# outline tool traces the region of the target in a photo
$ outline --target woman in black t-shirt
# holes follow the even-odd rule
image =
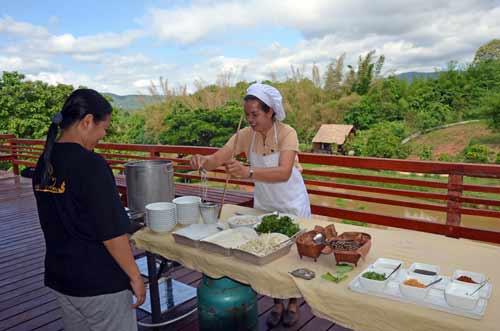
[[[63,320],[66,330],[137,330],[135,309],[145,301],[145,287],[135,261],[126,235],[129,224],[128,218],[120,201],[112,171],[104,159],[93,151],[99,140],[105,136],[111,119],[111,104],[96,91],[88,89],[77,89],[69,96],[60,112],[53,117],[43,153],[38,161],[33,179],[33,187],[37,203],[39,217],[46,243],[45,272],[45,284],[54,290],[63,312]],[[134,305],[131,289],[137,298]],[[59,127],[62,133],[57,138]]]

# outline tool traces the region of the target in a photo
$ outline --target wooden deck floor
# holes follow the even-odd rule
[[[34,197],[32,193],[30,180],[14,177],[14,178],[0,178],[0,330],[18,331],[37,330],[63,330],[60,310],[54,296],[49,289],[43,285],[43,263],[45,246],[42,232],[39,226]],[[301,319],[298,324],[290,328],[279,327],[274,330],[309,330],[313,331],[334,330],[347,330],[324,319],[317,318],[312,314],[308,305],[302,301],[300,308],[301,312]],[[175,279],[184,283],[197,286],[201,278],[201,273],[181,267],[172,272]],[[265,320],[271,309],[273,302],[271,298],[264,296],[259,296],[258,304],[259,318],[259,330],[268,330],[265,324]],[[198,330],[196,312],[190,316],[167,327],[161,330],[178,330],[189,331]],[[195,299],[181,306],[173,313],[179,315],[192,309],[197,304]],[[138,319],[145,322],[149,322],[149,315],[138,310]],[[141,326],[140,330],[149,330]]]

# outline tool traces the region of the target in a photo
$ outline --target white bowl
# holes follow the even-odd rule
[[[388,278],[383,281],[374,280],[363,277],[363,273],[373,271],[379,273],[385,273],[387,277],[389,275],[382,269],[374,268],[370,268],[361,273],[361,274],[359,278],[361,285],[362,286],[367,290],[375,292],[382,292],[386,286],[388,281]]]
[[[406,297],[418,300],[424,300],[432,286],[431,287],[421,288],[404,284],[405,281],[411,279],[415,279],[424,285],[428,284],[424,282],[416,277],[411,276],[407,275],[404,280],[400,282],[399,287],[401,294]]]
[[[437,279],[439,276],[440,269],[439,266],[429,264],[421,263],[413,263],[408,270],[408,275],[414,278],[416,278],[423,281],[424,284],[427,284]],[[427,271],[436,273],[434,274],[436,275],[428,275],[420,273],[414,271],[418,269]]]
[[[176,205],[170,202],[154,202],[156,203],[151,203],[146,205],[145,208],[148,212],[155,212],[157,211],[162,212],[174,210],[176,209]]]
[[[176,204],[169,202],[155,202],[157,203],[152,203],[145,206],[146,212],[146,224],[152,231],[157,232],[169,232],[175,227],[176,223]]]
[[[455,270],[452,277],[453,282],[475,289],[481,283],[485,281],[487,277],[483,274],[478,273],[469,271],[461,270]],[[466,276],[472,278],[472,280],[476,282],[476,284],[472,283],[464,282],[456,279],[460,277],[461,276]]]
[[[387,275],[388,275],[396,268],[401,264],[401,266],[396,272],[395,271],[391,277],[392,278],[397,278],[400,273],[402,272],[403,266],[404,266],[403,261],[393,259],[385,258],[379,258],[373,263],[373,267],[379,270],[380,270]]]
[[[231,217],[230,217],[227,222],[230,228],[234,228],[243,227],[253,228],[259,221],[258,217],[257,216],[247,215],[236,215]]]
[[[201,198],[196,196],[183,196],[174,199],[171,201],[177,205],[177,220],[179,224],[185,224],[183,225],[198,223],[200,219],[199,205],[201,202]]]
[[[197,196],[182,196],[172,200],[172,202],[178,205],[184,205],[189,204],[187,205],[194,204],[198,204],[201,202],[201,198]]]
[[[466,294],[471,293],[475,290],[469,286],[465,286],[454,281],[449,283],[445,288],[445,297],[446,301],[450,306],[459,308],[467,310],[473,310],[476,306],[479,300],[479,291],[472,295],[468,295]]]

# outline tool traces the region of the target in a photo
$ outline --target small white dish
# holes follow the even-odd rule
[[[386,286],[388,282],[388,279],[383,280],[377,280],[369,279],[362,276],[367,272],[375,272],[381,274],[385,274],[386,278],[389,274],[388,274],[385,269],[371,267],[363,271],[359,277],[359,279],[361,286],[365,288],[366,290],[376,292],[382,292]]]
[[[404,265],[403,261],[393,259],[385,258],[379,258],[373,263],[373,267],[381,270],[388,275],[401,264],[401,267],[390,277],[393,278],[397,278],[402,271]]]
[[[479,291],[473,294],[474,295],[469,295],[475,290],[469,286],[463,285],[457,282],[450,282],[445,288],[444,292],[446,301],[450,306],[467,310],[473,310],[476,306],[480,298]]]
[[[430,283],[438,278],[440,270],[439,266],[429,264],[421,263],[413,263],[408,270],[408,275],[421,280],[426,284]]]
[[[405,284],[405,282],[411,279],[418,281],[420,283],[424,286],[428,284],[419,279],[415,277],[408,275],[400,282],[399,287],[401,294],[406,297],[418,300],[424,300],[432,286],[428,287],[418,287]]]

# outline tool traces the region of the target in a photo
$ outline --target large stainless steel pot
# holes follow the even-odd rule
[[[125,172],[127,187],[127,199],[130,210],[136,212],[144,212],[147,204],[155,202],[171,202],[175,196],[175,189],[173,175],[173,165],[171,161],[155,160],[148,160],[144,161],[130,162],[125,165]]]

